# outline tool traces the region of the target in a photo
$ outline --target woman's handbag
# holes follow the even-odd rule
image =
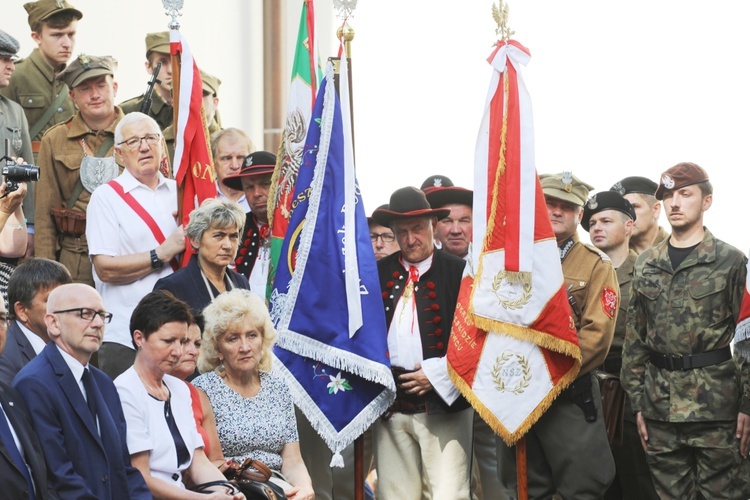
[[[248,458],[241,465],[235,461],[224,471],[225,477],[233,483],[236,484],[248,500],[285,500],[286,496],[282,488],[278,485],[269,480],[273,474],[269,467],[260,461],[254,459]]]
[[[619,378],[615,376],[602,371],[597,370],[595,373],[599,383],[601,392],[602,402],[603,417],[608,439],[610,445],[616,442],[619,444],[622,443],[624,414],[625,410],[626,394],[621,385]]]

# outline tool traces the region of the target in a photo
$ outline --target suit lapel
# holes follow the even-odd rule
[[[37,355],[28,339],[16,322],[14,322],[9,329],[8,333],[11,334],[11,330],[14,338],[18,346],[19,350],[26,359],[27,362],[31,360]]]
[[[22,439],[22,435],[19,431],[19,426],[15,417],[12,413],[10,403],[7,399],[7,396],[4,390],[0,386],[0,403],[11,424],[16,432],[19,439],[25,448],[26,442]],[[0,453],[13,468],[20,473],[21,472],[16,465],[15,462],[4,445],[4,444],[0,442]],[[4,418],[1,414],[0,418]]]
[[[58,383],[74,411],[85,425],[97,442],[101,445],[101,441],[96,423],[93,418],[88,408],[88,406],[81,390],[71,371],[54,343],[50,343],[43,352],[47,356],[54,371],[58,378]]]

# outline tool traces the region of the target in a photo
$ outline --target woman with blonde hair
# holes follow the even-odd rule
[[[203,374],[193,381],[194,385],[205,392],[214,412],[217,432],[225,458],[242,463],[249,457],[267,464],[274,473],[272,480],[284,488],[288,498],[299,500],[315,498],[311,480],[301,456],[293,403],[288,389],[283,381],[271,373],[272,349],[276,336],[268,311],[262,299],[246,290],[236,289],[216,297],[204,311],[205,327],[198,366]]]

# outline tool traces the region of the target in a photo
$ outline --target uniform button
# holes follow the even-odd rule
[[[64,109],[63,111],[63,108],[59,107],[61,108],[58,108],[57,112],[59,113],[63,113]]]
[[[32,104],[33,103],[33,99],[28,99],[27,103],[30,104]]]
[[[104,474],[101,479],[103,483],[108,481],[108,475],[106,474]]]

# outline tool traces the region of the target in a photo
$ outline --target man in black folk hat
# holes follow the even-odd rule
[[[750,442],[750,362],[731,349],[745,286],[747,260],[742,252],[718,239],[703,225],[704,212],[712,206],[713,190],[707,172],[695,163],[676,164],[662,174],[655,195],[663,204],[672,232],[669,238],[640,253],[635,266],[625,342],[623,348],[622,384],[630,398],[656,490],[661,498],[748,498],[747,484],[748,450]]]
[[[659,226],[658,221],[661,210],[661,202],[655,196],[658,184],[648,178],[637,176],[631,176],[623,179],[614,184],[609,190],[617,192],[633,205],[637,217],[634,222],[629,246],[638,254],[657,243],[663,241],[668,237],[668,233],[663,227]]]
[[[622,350],[628,318],[627,310],[631,294],[633,274],[637,253],[628,247],[637,213],[632,204],[616,191],[611,190],[598,193],[590,198],[584,208],[581,226],[590,233],[592,244],[605,253],[610,258],[615,269],[620,290],[620,301],[612,344],[605,360],[600,369],[610,375],[619,378],[622,364]],[[610,446],[615,461],[616,471],[615,479],[604,496],[605,500],[618,500],[657,499],[644,453],[637,430],[635,419],[628,400],[626,400],[624,411],[620,428]],[[620,383],[612,380],[612,384]]]
[[[431,209],[423,192],[413,187],[405,187],[394,192],[387,208],[377,209],[372,216],[378,224],[392,228],[401,250],[380,260],[378,266],[388,333],[388,348],[397,387],[396,402],[374,427],[374,444],[378,477],[378,496],[387,499],[421,499],[426,492],[436,498],[469,499],[469,492],[473,411],[452,384],[448,375],[445,357],[465,261],[434,248],[434,232],[439,221],[451,212],[447,209]]]
[[[225,178],[222,183],[231,189],[243,191],[251,211],[247,215],[244,229],[235,263],[235,271],[248,278],[250,285],[250,290],[265,299],[270,259],[270,233],[267,204],[271,181],[276,162],[276,155],[266,151],[257,151],[246,156],[243,166],[239,173]]]
[[[399,247],[394,234],[390,227],[382,226],[375,221],[372,217],[368,217],[367,219],[371,242],[373,250],[376,260],[379,260],[398,251]],[[378,207],[378,209],[387,209],[388,205],[384,204]]]

